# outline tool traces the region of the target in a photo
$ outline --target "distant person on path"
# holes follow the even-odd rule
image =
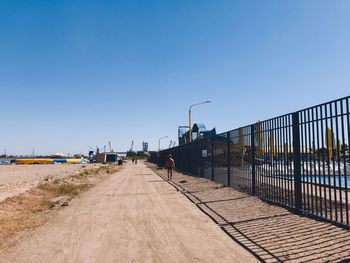
[[[165,162],[165,167],[167,170],[167,177],[168,181],[170,180],[171,182],[172,178],[172,174],[173,170],[175,167],[175,163],[174,159],[173,159],[171,154],[169,154],[168,157]]]

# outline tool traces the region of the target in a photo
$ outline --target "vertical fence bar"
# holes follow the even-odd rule
[[[326,134],[325,138],[326,140],[326,144],[327,152],[326,150],[327,156],[327,167],[328,183],[327,181],[328,188],[329,206],[329,211],[330,219],[333,220],[333,209],[332,201],[331,182],[331,175],[330,166],[331,162],[329,152],[330,151],[329,146],[329,142],[328,144],[329,138],[330,140],[327,130],[328,132],[328,118],[332,119],[328,116],[328,114],[327,105],[324,106],[325,110],[325,124]]]
[[[300,143],[299,122],[299,113],[295,111],[292,116],[293,141],[293,152],[294,174],[294,180],[295,208],[299,210],[303,209],[302,208],[302,201],[301,180],[301,164]]]
[[[288,171],[289,186],[289,190],[290,200],[291,200],[289,204],[292,208],[293,207],[295,203],[294,200],[295,200],[293,194],[293,181],[291,180],[292,168],[291,156],[292,150],[290,150],[288,156],[288,165],[289,173]],[[291,117],[293,116],[289,114],[288,117],[288,139],[289,137],[288,143],[291,148],[292,148],[292,141],[293,143],[292,136],[292,131],[293,133],[292,126],[292,122]]]
[[[338,205],[337,198],[336,179],[335,160],[336,159],[335,156],[336,153],[334,149],[335,149],[334,136],[334,129],[333,118],[334,120],[333,111],[333,103],[330,103],[330,117],[331,131],[331,135],[329,139],[330,141],[331,139],[331,147],[332,155],[331,162],[332,166],[333,184],[334,210],[335,214],[335,221],[338,221]],[[331,186],[331,181],[329,183]],[[331,200],[332,201],[333,203],[333,200]]]
[[[349,172],[346,167],[346,158],[345,156],[344,161],[345,168],[344,173],[345,184],[346,192],[346,211],[347,225],[349,225],[349,203],[348,190],[349,192],[348,185],[348,181]],[[347,126],[347,131],[348,147],[350,147],[349,145],[350,141],[350,119],[349,102],[349,98],[347,98],[346,101],[346,108]],[[345,152],[345,147],[344,149],[344,154]]]
[[[285,130],[286,130],[286,118],[285,116],[281,118],[282,123],[281,127],[282,131],[282,139],[284,151],[283,157],[282,176],[283,197],[282,200],[283,204],[287,204],[288,196],[287,198],[288,192],[287,194],[286,175],[286,167],[288,151],[288,147]]]
[[[316,150],[315,125],[314,112],[315,108],[311,108],[311,112],[310,119],[312,131],[312,143],[311,145],[312,149],[313,167],[313,176],[314,182],[312,185],[312,187],[315,193],[314,197],[315,207],[314,205],[316,215],[320,214],[319,213],[319,210],[318,203],[320,195],[319,196],[318,190],[317,177],[318,179],[317,163]]]
[[[268,170],[270,166],[268,162],[269,162],[270,158],[269,143],[268,145],[269,139],[268,122],[263,122],[264,139],[265,143],[264,148],[265,148],[264,153],[264,159],[266,160],[264,163],[264,169],[260,177],[259,184],[257,188],[258,189],[260,193],[259,195],[264,197],[265,193],[265,189],[266,181],[267,177],[270,175],[268,171]]]
[[[275,198],[277,202],[280,202],[281,198],[283,192],[281,191],[283,190],[281,184],[281,174],[283,162],[284,151],[284,147],[282,139],[281,124],[281,120],[280,118],[276,118],[276,125],[277,131],[276,129],[277,135],[277,143],[280,147],[281,156],[280,156],[278,164],[278,169],[276,175],[277,180],[276,182],[277,190],[277,194],[276,198]]]
[[[321,169],[321,163],[320,150],[319,125],[319,116],[318,111],[319,113],[319,109],[317,106],[313,112],[313,120],[316,124],[316,135],[317,147],[317,152],[316,159],[317,157],[317,162],[318,172],[317,170],[318,178],[318,183],[319,201],[319,205],[320,215],[322,218],[323,214],[323,209],[322,190]],[[315,112],[315,116],[314,114]]]
[[[340,218],[340,222],[343,223],[343,208],[342,191],[341,172],[340,165],[341,167],[341,157],[339,152],[340,144],[339,131],[339,127],[338,106],[338,102],[336,102],[335,105],[335,115],[336,135],[334,139],[336,139],[335,145],[336,151],[335,150],[335,155],[337,159],[337,163],[338,167],[337,172],[338,172],[337,177],[338,175],[339,191],[339,206]],[[335,166],[334,169],[336,172]]]
[[[273,123],[274,122],[270,120],[268,123],[269,137],[269,144],[273,146],[271,147],[274,148],[269,150],[271,151],[270,156],[271,164],[269,170],[269,175],[266,179],[266,183],[265,198],[270,198],[271,194],[271,189],[272,179],[274,175],[274,162],[275,164],[276,153],[274,139],[275,138],[274,133],[275,132],[272,126]]]
[[[322,154],[322,167],[323,183],[324,201],[324,217],[327,218],[327,209],[328,205],[327,200],[326,178],[326,167],[325,162],[326,158],[325,153],[325,145],[324,130],[325,132],[324,125],[324,120],[323,116],[324,110],[322,106],[320,106],[320,114],[321,126],[321,130],[320,134],[321,136]]]
[[[256,180],[255,161],[256,157],[255,140],[255,124],[251,125],[251,156],[252,174],[252,195],[255,195],[256,193]]]
[[[348,114],[344,115],[343,102],[342,100],[341,105],[341,113],[342,117],[341,117],[342,137],[342,155],[344,166],[344,177],[345,197],[345,207],[346,215],[345,213],[346,220],[346,224],[349,225],[348,202],[348,193],[347,174],[347,165],[345,145],[345,136],[344,121],[346,115],[348,120],[349,120],[349,112],[347,109]],[[346,102],[346,106],[348,110],[348,99],[344,102]],[[348,131],[350,134],[349,128],[348,126]],[[348,137],[348,143],[349,141],[350,137],[349,139]]]
[[[214,178],[214,165],[213,167],[214,163],[214,145],[213,136],[210,137],[211,151],[211,161],[210,159],[211,163],[211,179],[213,182]]]
[[[230,132],[227,132],[227,186],[230,186],[231,184],[230,180],[231,166],[231,161],[230,144]]]
[[[310,152],[309,143],[309,128],[308,126],[309,122],[307,116],[307,111],[309,110],[304,110],[303,112],[304,117],[303,121],[305,134],[304,135],[304,145],[305,149],[304,150],[305,156],[303,156],[303,166],[306,166],[304,170],[303,177],[303,185],[305,185],[305,189],[306,193],[305,196],[306,200],[304,201],[305,207],[307,203],[307,211],[310,212],[310,200],[311,202],[310,198],[310,183],[309,185],[310,177],[310,164],[309,159],[310,161],[310,155],[309,150]]]
[[[203,155],[202,153],[204,149],[203,145],[204,145],[203,141],[200,141],[199,144],[199,150],[200,166],[200,175],[198,176],[203,177],[204,177],[204,160]]]
[[[279,156],[280,150],[280,146],[278,143],[278,131],[277,126],[278,128],[277,122],[275,117],[272,121],[273,125],[273,129],[275,133],[274,140],[274,146],[275,144],[277,148],[276,155],[276,161],[274,164],[274,169],[273,176],[271,176],[270,183],[271,184],[270,191],[270,197],[272,194],[272,200],[275,200],[277,193],[277,177],[280,158]]]
[[[315,199],[314,196],[313,181],[315,173],[314,172],[313,159],[314,155],[313,157],[312,144],[313,140],[312,139],[312,130],[310,114],[310,109],[307,110],[308,130],[308,149],[309,147],[308,154],[308,165],[309,169],[308,176],[308,183],[310,186],[310,193],[308,196],[309,199],[311,199],[311,210],[313,214],[314,212],[314,203]]]

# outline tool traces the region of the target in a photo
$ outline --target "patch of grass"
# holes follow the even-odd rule
[[[9,239],[19,232],[36,228],[46,222],[49,217],[45,216],[45,212],[55,207],[50,200],[57,197],[64,196],[68,196],[68,200],[73,199],[81,193],[86,191],[105,178],[106,178],[107,174],[119,170],[115,165],[107,165],[92,169],[86,170],[79,174],[60,179],[48,180],[42,182],[36,187],[25,193],[12,197],[6,199],[0,203],[0,248],[6,248],[9,244]]]
[[[80,193],[85,191],[90,188],[93,184],[86,183],[81,181],[76,182],[69,182],[61,180],[62,181],[56,181],[52,183],[47,183],[47,182],[39,184],[38,189],[46,191],[57,197],[58,196],[66,195],[71,196],[76,196]]]

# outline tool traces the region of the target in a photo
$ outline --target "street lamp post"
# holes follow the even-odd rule
[[[160,151],[160,143],[161,139],[168,138],[168,136],[164,136],[164,137],[159,138],[158,145],[158,151]]]
[[[192,110],[192,107],[203,104],[209,103],[212,101],[203,101],[205,102],[196,103],[191,105],[189,109],[189,142],[193,141],[192,140],[192,118],[191,114]]]

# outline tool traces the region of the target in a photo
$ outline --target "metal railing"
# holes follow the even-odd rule
[[[268,201],[273,202],[309,215],[328,220],[336,224],[349,228],[350,168],[349,143],[350,138],[350,96],[260,122],[226,132],[213,137],[203,139],[156,153],[150,157],[150,161],[162,166],[168,154],[172,154],[175,160],[177,170],[196,176],[208,178],[226,186],[230,186]]]

